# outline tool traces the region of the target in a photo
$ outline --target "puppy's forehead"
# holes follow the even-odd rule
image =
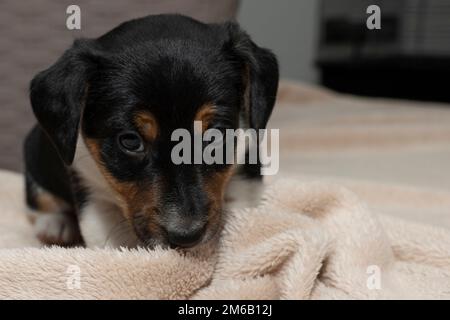
[[[188,38],[184,39],[178,38],[163,41],[156,40],[149,42],[142,42],[115,52],[109,56],[109,61],[100,67],[98,73],[95,77],[94,83],[90,84],[94,98],[90,104],[90,108],[103,110],[91,114],[100,114],[107,119],[113,118],[126,119],[130,122],[135,122],[137,118],[130,118],[130,114],[135,115],[137,111],[148,111],[157,124],[159,131],[166,129],[173,129],[190,126],[200,110],[204,111],[203,117],[213,112],[205,112],[206,107],[219,106],[220,111],[228,108],[232,114],[239,109],[241,93],[239,91],[242,80],[242,70],[231,61],[227,60],[226,55],[219,44],[219,40],[209,39],[205,44],[197,39]],[[138,123],[146,122],[150,121],[148,117],[142,117]]]
[[[152,64],[146,68],[142,68],[131,78],[120,79],[117,81],[130,81],[123,86],[130,86],[130,98],[135,101],[137,106],[145,106],[144,111],[150,112],[157,121],[162,121],[168,124],[172,124],[176,127],[184,127],[196,120],[211,120],[214,111],[238,110],[240,105],[240,93],[236,88],[239,84],[239,79],[232,74],[227,74],[223,72],[217,72],[206,65],[198,66],[191,61],[178,60],[176,61],[164,61]]]

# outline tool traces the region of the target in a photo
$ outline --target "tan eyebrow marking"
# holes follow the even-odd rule
[[[208,127],[214,116],[216,111],[215,106],[209,103],[210,104],[205,104],[198,110],[194,119],[194,121],[201,121],[202,123],[202,130],[205,131]]]
[[[140,133],[147,141],[152,141],[157,137],[159,128],[158,123],[155,118],[151,113],[147,111],[145,111],[137,113],[134,119]]]

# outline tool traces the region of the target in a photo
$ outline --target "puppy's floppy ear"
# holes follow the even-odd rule
[[[279,69],[277,60],[274,54],[270,51],[256,45],[244,31],[243,32],[235,22],[223,24],[227,30],[228,38],[225,43],[225,50],[231,51],[236,63],[242,66],[245,91],[243,99],[244,114],[246,117],[248,127],[256,130],[265,129],[273,109],[275,102],[278,88],[279,76]],[[259,135],[257,135],[257,142],[249,146],[246,155],[247,160],[242,168],[244,174],[250,178],[261,178],[261,162],[259,152]],[[257,162],[252,164],[249,160],[249,153],[256,148],[257,156]]]
[[[96,54],[93,53],[93,46],[91,40],[76,40],[71,48],[66,51],[57,61],[54,65],[36,75],[31,82],[30,91],[30,98],[33,111],[40,125],[47,134],[57,150],[62,160],[68,165],[73,162],[84,101],[92,59]]]
[[[249,123],[249,127],[257,130],[265,128],[273,109],[275,102],[278,88],[279,76],[279,69],[277,60],[275,56],[270,50],[262,48],[256,45],[250,38],[236,23],[231,22],[224,25],[228,32],[229,38],[226,44],[228,50],[232,50],[233,53],[244,67],[244,73],[243,75],[247,91],[246,93],[247,97],[246,105]]]

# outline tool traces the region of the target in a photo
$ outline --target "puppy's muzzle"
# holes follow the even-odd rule
[[[175,218],[174,221],[170,221],[167,225],[163,227],[166,233],[167,240],[172,247],[190,248],[194,246],[200,242],[203,238],[206,231],[206,223],[200,221],[187,218]]]

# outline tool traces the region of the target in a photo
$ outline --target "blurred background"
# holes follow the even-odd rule
[[[450,91],[447,87],[447,76],[450,66],[450,1],[446,0],[321,0],[219,0],[131,0],[83,0],[71,1],[38,0],[30,1],[0,0],[0,103],[1,107],[0,126],[0,168],[22,171],[21,143],[24,136],[34,122],[27,95],[28,85],[33,75],[52,64],[76,37],[96,37],[126,20],[150,14],[177,12],[191,16],[205,22],[219,22],[236,19],[257,43],[273,50],[280,60],[282,78],[319,86],[349,94],[446,102],[450,102]],[[379,5],[382,11],[382,30],[370,30],[366,28],[366,8],[373,3]],[[66,7],[72,3],[81,7],[81,30],[67,30],[66,25]],[[282,88],[281,94],[289,96],[289,91]]]

